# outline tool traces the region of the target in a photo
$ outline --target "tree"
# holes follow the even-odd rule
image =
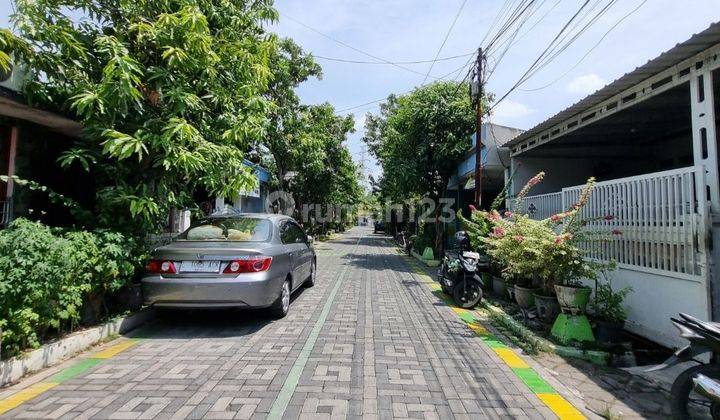
[[[445,195],[449,179],[456,171],[457,163],[471,146],[470,137],[475,125],[474,109],[465,89],[453,82],[439,82],[417,88],[407,95],[390,96],[377,115],[369,114],[366,121],[366,134],[364,139],[370,151],[378,160],[383,170],[383,175],[379,183],[382,193],[393,201],[403,201],[415,194],[428,197],[436,203]],[[438,251],[442,246],[441,206],[436,204],[434,213],[435,233],[435,247]]]
[[[97,225],[143,230],[157,226],[167,209],[189,204],[194,190],[204,190],[213,195],[229,197],[253,187],[256,181],[251,171],[243,165],[244,152],[265,134],[269,104],[263,95],[271,79],[270,60],[277,48],[278,39],[264,30],[263,25],[278,18],[270,0],[243,1],[188,0],[16,0],[16,14],[12,17],[18,36],[2,32],[0,66],[11,52],[30,66],[32,77],[24,86],[25,97],[32,103],[73,115],[85,126],[83,137],[60,157],[62,166],[80,165],[95,178]],[[68,10],[82,13],[85,18],[75,21],[69,17]]]
[[[301,213],[303,204],[349,204],[359,199],[362,189],[357,181],[356,167],[344,143],[348,134],[354,130],[353,116],[337,116],[330,104],[310,105],[302,104],[294,89],[311,77],[322,78],[321,67],[290,39],[280,40],[280,45],[271,61],[272,78],[266,95],[270,105],[269,122],[266,138],[262,141],[274,159],[273,166],[279,189],[291,192],[294,197],[297,211]],[[285,178],[290,172],[296,173],[291,182]]]
[[[304,109],[294,89],[311,76],[322,78],[321,67],[296,44],[291,39],[283,39],[280,44],[271,62],[271,69],[272,77],[266,96],[270,104],[269,123],[266,137],[263,142],[274,159],[274,167],[279,189],[285,190],[285,179],[292,166],[293,151],[299,142],[300,133],[305,127],[301,119]]]
[[[292,144],[291,155],[292,169],[297,173],[288,187],[295,199],[298,210],[301,210],[303,204],[328,205],[355,204],[361,197],[362,189],[358,181],[357,169],[345,144],[348,134],[354,130],[354,122],[352,116],[335,116],[333,107],[328,104],[303,107],[296,120],[298,127],[294,132],[295,140]]]

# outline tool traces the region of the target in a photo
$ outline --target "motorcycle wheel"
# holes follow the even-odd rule
[[[710,401],[705,397],[693,390],[693,378],[700,374],[707,376],[713,379],[720,380],[720,365],[699,365],[688,369],[681,373],[673,383],[671,391],[671,402],[672,418],[679,420],[698,418],[711,418],[715,420],[720,420],[720,403]]]
[[[457,283],[453,288],[452,293],[455,304],[460,307],[466,309],[473,308],[479,303],[482,298],[482,291],[480,283],[476,281],[470,281],[464,280]]]

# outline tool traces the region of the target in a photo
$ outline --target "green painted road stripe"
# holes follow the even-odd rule
[[[78,362],[61,371],[47,380],[50,382],[60,383],[73,378],[85,372],[103,361],[100,359],[90,358]]]
[[[306,365],[312,350],[318,338],[320,332],[326,320],[333,303],[336,295],[345,276],[348,267],[346,266],[341,273],[324,305],[321,313],[288,375],[285,382],[272,406],[268,419],[281,419],[286,409],[297,386],[301,375]]]
[[[288,375],[285,382],[271,408],[268,419],[280,420],[286,409],[298,384],[302,373],[308,361],[312,350],[326,321],[336,295],[345,277],[349,266],[345,266],[342,271],[325,303],[318,319],[314,325],[302,349]],[[360,236],[353,249],[353,254],[356,251],[363,237],[364,236]]]
[[[531,368],[514,368],[512,369],[515,373],[531,390],[533,392],[537,394],[540,393],[557,394],[556,390],[538,375],[538,373]]]

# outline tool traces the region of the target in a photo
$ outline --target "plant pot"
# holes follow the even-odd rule
[[[505,281],[500,277],[493,277],[492,288],[495,295],[501,298],[506,298],[507,296],[507,286]]]
[[[535,300],[535,305],[539,319],[544,323],[549,324],[553,323],[559,314],[560,312],[560,306],[556,297],[554,296],[547,296],[535,294],[534,296]]]
[[[618,323],[609,322],[601,320],[597,320],[596,323],[597,324],[595,333],[597,341],[605,343],[619,343],[623,341],[624,322]]]
[[[92,292],[87,295],[80,309],[80,323],[83,325],[93,325],[99,322],[104,313],[104,308],[103,304],[104,300],[104,294],[97,292]]]
[[[557,294],[557,299],[563,312],[568,313],[573,315],[584,314],[592,292],[591,288],[586,286],[578,287],[565,286],[555,285],[554,287]]]
[[[488,291],[492,289],[493,281],[493,276],[489,273],[484,272],[479,274],[482,280],[482,288],[484,291]]]
[[[528,288],[516,285],[514,287],[514,294],[515,300],[522,309],[529,309],[534,306],[535,303],[534,294],[540,289],[536,288]]]

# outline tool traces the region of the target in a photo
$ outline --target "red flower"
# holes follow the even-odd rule
[[[551,221],[556,222],[561,220],[562,218],[563,217],[559,214],[555,214],[550,217],[550,219]]]
[[[612,215],[606,215],[604,218],[604,219],[609,221],[614,220],[614,216]]]
[[[622,235],[622,232],[620,230],[614,229],[616,230],[612,230],[612,234],[615,235]]]

